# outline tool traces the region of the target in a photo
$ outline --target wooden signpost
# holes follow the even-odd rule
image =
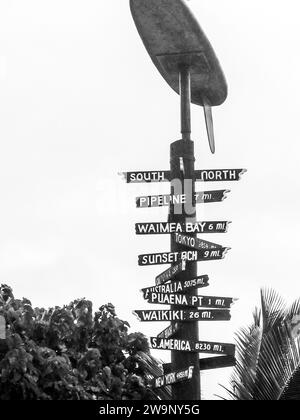
[[[155,278],[156,286],[163,285],[172,279],[177,275],[185,271],[186,267],[186,262],[184,261],[182,261],[177,264],[172,266],[168,269]]]
[[[220,105],[227,99],[227,84],[218,60],[209,42],[192,13],[183,0],[129,0],[133,18],[144,45],[157,69],[172,89],[180,95],[182,139],[172,143],[170,149],[170,170],[130,172],[123,173],[126,183],[170,182],[170,194],[164,195],[142,196],[136,199],[136,208],[169,207],[168,222],[137,223],[135,227],[137,235],[152,235],[169,234],[171,247],[170,252],[139,255],[138,262],[140,266],[151,266],[170,263],[171,267],[156,277],[154,287],[142,289],[144,297],[149,303],[171,305],[169,310],[138,310],[133,312],[141,322],[170,322],[171,324],[156,337],[151,338],[151,348],[171,351],[171,364],[165,366],[165,375],[154,379],[152,383],[153,389],[172,385],[172,396],[174,400],[201,400],[200,371],[231,366],[235,364],[235,345],[214,342],[199,341],[199,322],[212,321],[227,321],[231,319],[230,308],[235,299],[209,296],[198,296],[198,289],[208,286],[208,276],[197,276],[197,262],[222,260],[229,249],[218,244],[197,238],[197,234],[227,233],[229,222],[224,221],[204,222],[197,222],[196,204],[222,202],[230,191],[226,189],[210,191],[196,192],[196,182],[226,182],[239,181],[246,170],[242,169],[221,169],[195,170],[195,159],[194,144],[191,138],[191,103],[203,106],[210,149],[214,154],[215,148],[212,107]],[[199,353],[208,353],[220,356],[199,360]]]
[[[169,338],[151,337],[150,342],[151,348],[157,350],[179,351],[188,352],[196,352],[206,354],[212,354],[234,356],[235,354],[235,345],[229,344],[199,341],[195,342],[188,340],[171,339]]]
[[[200,233],[198,234],[219,233],[227,233],[228,227],[231,222],[225,221],[209,221],[205,222],[200,222],[192,223],[194,222],[180,223],[162,223],[158,222],[150,223],[139,223],[135,225],[137,235],[150,235],[167,234],[184,233],[193,234]]]
[[[176,194],[172,195],[159,195],[138,197],[136,200],[136,208],[151,208],[168,206],[172,204],[175,205],[182,205],[187,204],[189,200],[187,194]],[[221,202],[225,200],[230,190],[216,190],[214,191],[195,192],[195,198],[196,204]]]
[[[231,317],[229,310],[200,310],[191,309],[187,310],[137,310],[132,313],[141,321],[144,322],[177,322],[181,321],[184,322],[207,321],[230,321]]]
[[[175,384],[176,383],[183,382],[192,379],[194,370],[194,366],[193,366],[188,367],[188,368],[166,374],[160,377],[155,378],[152,383],[153,388],[159,388]]]
[[[191,280],[181,281],[176,281],[161,285],[151,287],[147,288],[141,289],[145,299],[149,296],[150,293],[160,293],[164,294],[179,293],[185,293],[191,289],[196,289],[201,288],[208,287],[209,277],[205,275],[206,276],[200,276],[196,278]]]
[[[165,305],[184,306],[202,308],[230,309],[233,304],[236,300],[232,298],[220,297],[202,296],[196,295],[174,294],[163,294],[154,292],[149,294],[146,299],[148,303]]]
[[[245,169],[211,169],[207,170],[195,170],[195,182],[211,182],[234,181],[240,181],[242,175],[248,171]],[[166,170],[164,171],[147,171],[125,172],[121,173],[127,183],[148,183],[171,182],[171,172]]]
[[[148,254],[140,255],[137,263],[141,266],[147,266],[156,265],[171,264],[176,263],[180,261],[193,262],[206,261],[219,260],[225,258],[226,253],[231,249],[229,248],[219,248],[221,249],[205,250],[188,251],[174,252],[169,252],[153,254]]]

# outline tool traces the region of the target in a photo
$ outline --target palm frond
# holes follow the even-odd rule
[[[283,324],[280,328],[275,329],[269,332],[265,340],[264,346],[261,357],[261,362],[259,366],[259,371],[261,375],[262,379],[259,384],[259,399],[268,400],[280,400],[287,391],[292,381],[296,371],[300,368],[300,355],[299,340],[295,340],[290,336],[287,325]]]
[[[281,396],[280,400],[286,401],[291,400],[295,401],[296,400],[300,400],[300,366],[295,372],[289,383],[284,390]]]
[[[267,332],[272,328],[281,323],[284,316],[286,307],[285,303],[281,297],[279,296],[277,292],[272,289],[262,289],[261,292],[261,310],[263,326],[263,332]]]
[[[274,290],[261,290],[261,312],[257,308],[254,313],[254,324],[247,329],[240,330],[237,334],[237,363],[231,381],[232,390],[227,390],[230,399],[239,400],[287,400],[295,399],[300,400],[300,335],[300,300],[296,301],[288,310],[283,300]]]
[[[237,347],[237,363],[234,369],[234,372],[231,379],[231,383],[233,391],[230,393],[232,398],[239,400],[252,400],[252,396],[255,390],[257,367],[260,349],[261,339],[260,330],[257,326],[253,326],[248,330],[242,330],[238,332],[236,337]]]

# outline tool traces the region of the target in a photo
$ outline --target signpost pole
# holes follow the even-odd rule
[[[196,215],[194,165],[195,160],[194,151],[194,144],[191,140],[191,79],[189,67],[180,68],[179,78],[181,102],[181,125],[182,139],[171,144],[170,168],[171,170],[171,194],[176,194],[178,187],[182,189],[182,193],[186,194],[187,199],[184,205],[170,204],[169,222],[183,223],[196,221]],[[171,351],[172,369],[174,371],[184,369],[188,366],[194,366],[194,373],[193,377],[190,381],[183,383],[177,383],[172,386],[172,396],[174,400],[201,400],[201,395],[200,376],[199,355],[196,353],[187,353]],[[199,341],[198,321],[188,323],[184,323],[179,330],[176,336],[179,339],[195,341]],[[197,262],[188,262],[185,271],[179,274],[175,279],[183,281],[197,277]],[[171,235],[171,252],[180,252],[185,250],[183,246],[175,242],[175,235]],[[197,294],[197,289],[191,289],[185,294],[190,295]],[[171,309],[179,309],[175,305]],[[190,235],[196,238],[196,235]]]

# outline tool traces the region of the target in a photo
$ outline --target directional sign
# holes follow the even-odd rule
[[[174,323],[176,324],[172,324],[164,330],[159,334],[158,334],[157,338],[160,339],[169,339],[175,335],[181,328],[179,323]]]
[[[140,321],[145,322],[161,322],[184,321],[188,322],[203,321],[228,321],[231,319],[230,310],[197,310],[191,309],[189,310],[139,310],[132,312]]]
[[[221,248],[216,250],[206,250],[175,252],[169,252],[154,254],[147,254],[139,256],[138,264],[141,266],[147,266],[165,264],[173,264],[182,261],[192,262],[203,261],[219,260],[224,258],[226,254],[231,248]]]
[[[160,293],[164,294],[179,293],[184,293],[188,290],[192,289],[208,287],[209,276],[205,275],[206,276],[201,276],[194,278],[196,279],[168,283],[163,285],[157,286],[141,289],[145,299],[147,298],[150,293]]]
[[[205,221],[207,222],[185,223],[163,223],[159,222],[149,223],[137,223],[135,226],[137,236],[138,235],[148,235],[167,234],[184,233],[193,234],[197,233],[201,234],[216,233],[227,233],[228,227],[231,222],[225,221]]]
[[[201,359],[199,363],[200,363],[200,370],[203,371],[216,369],[227,368],[236,366],[236,360],[234,356],[223,356],[219,357],[216,357]]]
[[[148,196],[138,197],[136,200],[136,204],[137,208],[148,208],[169,206],[170,204],[177,205],[183,205],[187,203],[188,199],[188,194],[178,194],[176,195],[162,195]],[[214,191],[210,191],[200,192],[195,193],[195,201],[197,204],[206,203],[220,202],[225,200],[230,190],[218,190]]]
[[[220,356],[216,357],[204,358],[200,360],[199,359],[200,371],[204,371],[216,369],[227,368],[233,367],[236,365],[236,361],[235,356]],[[172,370],[172,364],[170,363],[165,363],[167,364],[163,364],[163,366],[164,372],[168,372]]]
[[[199,296],[197,295],[193,296],[181,294],[170,294],[150,293],[146,299],[148,303],[157,304],[167,305],[184,306],[193,307],[208,308],[212,308],[229,309],[235,301],[235,299],[231,298],[204,296]]]
[[[242,175],[248,171],[245,169],[213,169],[211,170],[195,170],[195,177],[196,181],[203,182],[209,182],[232,181],[239,181]],[[120,174],[124,178],[127,183],[142,183],[171,182],[171,175],[170,171],[141,171],[139,172],[124,172]]]
[[[175,241],[176,243],[190,248],[197,249],[217,249],[222,248],[222,246],[211,242],[196,238],[192,237],[192,236],[176,233],[175,236]]]
[[[156,280],[156,285],[162,285],[166,283],[177,275],[185,271],[186,267],[186,263],[185,261],[181,261],[181,262],[171,267],[167,270],[158,276],[156,277],[155,282]]]
[[[127,183],[149,183],[154,182],[152,183],[161,182],[169,182],[171,178],[170,173],[170,171],[139,171],[135,172],[123,172],[118,175],[122,176]]]
[[[209,342],[205,342],[199,341],[195,342],[188,340],[182,340],[154,337],[150,338],[150,342],[152,349],[159,350],[177,351],[188,352],[195,352],[209,354],[227,355],[234,356],[235,354],[235,345],[229,344]]]
[[[247,169],[215,169],[213,170],[197,170],[195,171],[195,175],[196,181],[203,182],[210,182],[231,181],[240,181],[243,174],[244,175],[247,171]]]
[[[193,376],[194,366],[191,366],[186,369],[175,372],[172,372],[163,376],[155,378],[152,383],[153,388],[159,388],[192,379]]]

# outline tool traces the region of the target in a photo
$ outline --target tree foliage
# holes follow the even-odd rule
[[[158,362],[150,356],[148,342],[145,336],[140,333],[129,334],[129,324],[119,319],[112,304],[104,305],[94,314],[91,302],[85,299],[79,299],[66,306],[47,309],[34,308],[28,299],[15,299],[12,289],[3,284],[0,288],[0,315],[4,316],[6,324],[6,340],[0,340],[0,400],[148,400],[168,397],[168,390],[152,391],[150,384],[151,378],[162,374],[162,370]]]
[[[232,400],[300,400],[300,338],[299,334],[300,328],[300,300],[296,301],[291,308],[287,307],[280,296],[274,290],[262,290],[261,295],[261,308],[255,310],[253,324],[248,328],[241,329],[237,335],[237,362],[231,382],[231,389],[227,390]]]

